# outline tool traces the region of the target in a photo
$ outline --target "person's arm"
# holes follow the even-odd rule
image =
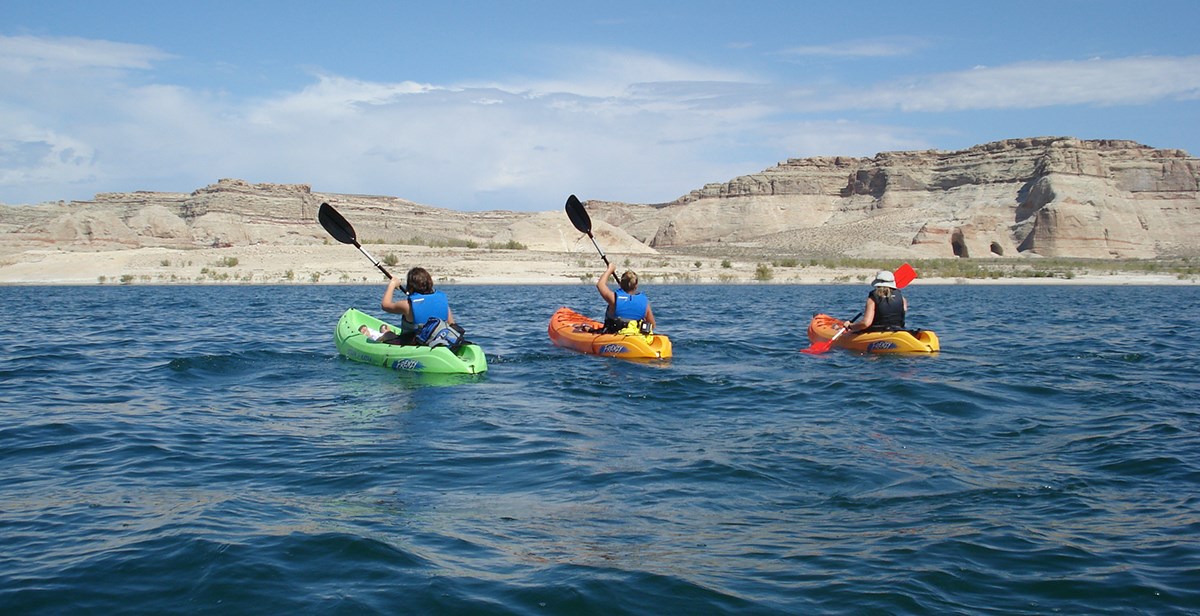
[[[411,304],[406,296],[398,302],[393,299],[394,292],[401,284],[401,279],[394,276],[389,282],[381,301],[381,309],[388,313],[401,314],[408,321],[412,322],[412,315]]]
[[[447,320],[448,324],[452,325],[455,324],[455,318],[450,308],[448,306],[447,308],[447,313],[448,317]]]
[[[609,263],[607,269],[598,279],[596,285],[601,296],[606,302],[610,308],[615,306],[616,298],[615,292],[609,287],[607,282],[608,278],[614,274],[616,267],[615,263]]]
[[[875,310],[875,303],[869,296],[863,311],[863,316],[861,320],[857,322],[845,322],[844,325],[849,332],[861,331],[870,327],[873,322]]]
[[[647,304],[645,315],[643,321],[650,324],[652,328],[656,325],[655,318],[652,311],[651,307],[649,303]]]

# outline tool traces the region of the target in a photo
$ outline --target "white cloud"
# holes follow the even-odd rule
[[[474,83],[377,82],[319,73],[302,89],[249,99],[177,85],[137,85],[127,73],[151,71],[166,54],[151,48],[72,39],[47,39],[42,46],[11,36],[0,45],[0,81],[12,86],[0,91],[0,203],[89,198],[95,192],[145,189],[187,191],[229,176],[256,182],[307,182],[318,191],[393,195],[440,206],[473,209],[553,209],[570,193],[596,198],[654,202],[672,199],[704,184],[754,172],[788,157],[837,154],[868,155],[878,151],[929,147],[929,131],[904,127],[912,117],[894,112],[1020,108],[1055,105],[1120,104],[1196,96],[1200,83],[1200,61],[1195,57],[1028,63],[925,76],[852,91],[846,85],[773,83],[757,76],[631,51],[559,50],[541,74]],[[27,71],[30,62],[55,62],[71,70]],[[106,59],[72,60],[103,49]]]
[[[67,136],[26,125],[5,125],[0,128],[0,189],[6,186],[62,182],[77,182],[94,177],[94,154],[89,145]]]
[[[971,70],[933,75],[883,85],[861,95],[858,102],[843,97],[839,103],[853,107],[882,108],[895,107],[905,111],[937,112],[982,109],[1023,109],[1069,105],[1133,105],[1174,98],[1195,98],[1200,90],[1200,56],[1180,57],[1140,57],[1099,60],[1021,63],[997,67],[977,67]]]
[[[720,69],[648,53],[630,50],[609,50],[593,48],[558,48],[543,50],[545,70],[553,76],[542,78],[523,76],[497,81],[459,84],[463,87],[493,87],[514,92],[525,92],[535,95],[554,93],[600,98],[626,96],[631,84],[677,82],[739,82],[754,81],[753,77],[742,72]]]
[[[569,79],[517,79],[506,83],[433,85],[412,82],[382,83],[318,74],[312,84],[298,91],[246,101],[176,86],[130,86],[119,79],[107,81],[108,92],[73,90],[74,80],[58,81],[53,73],[25,79],[69,107],[37,119],[47,127],[86,113],[88,122],[65,122],[76,151],[87,152],[88,174],[63,174],[49,158],[66,146],[37,147],[46,140],[8,134],[9,149],[42,154],[38,160],[7,158],[20,172],[0,182],[0,201],[17,202],[10,195],[37,195],[32,200],[91,197],[79,190],[188,190],[196,186],[162,186],[158,183],[189,176],[197,186],[227,176],[259,181],[311,182],[317,190],[390,194],[440,205],[475,208],[501,207],[542,209],[570,191],[622,199],[670,199],[693,187],[680,177],[723,166],[705,161],[704,135],[720,136],[721,130],[705,128],[723,116],[747,115],[735,106],[692,113],[695,102],[728,93],[729,86],[708,82],[673,87],[655,86],[662,81],[738,79],[738,74],[626,51],[611,53],[588,50],[575,55]],[[38,185],[16,181],[31,176],[46,180]]]
[[[931,149],[933,145],[918,132],[912,129],[884,124],[843,120],[809,121],[777,125],[775,133],[780,148],[789,153],[788,158],[796,158],[810,156],[856,156],[865,157],[888,151]]]
[[[123,69],[150,69],[156,61],[168,59],[172,56],[157,49],[141,45],[67,37],[48,38],[27,36],[0,36],[0,71],[26,72],[38,70],[72,70],[96,68]]]

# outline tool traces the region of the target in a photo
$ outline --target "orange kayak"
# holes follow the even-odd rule
[[[936,353],[940,351],[940,343],[936,333],[928,330],[897,330],[871,332],[847,333],[839,337],[833,342],[833,346],[863,353]],[[843,320],[824,314],[816,314],[808,326],[808,336],[811,343],[829,341],[840,331]]]
[[[672,346],[668,336],[657,334],[609,334],[595,333],[603,327],[602,323],[584,316],[566,307],[562,307],[556,311],[549,321],[548,332],[551,341],[554,345],[583,353],[629,359],[666,359],[672,357]]]

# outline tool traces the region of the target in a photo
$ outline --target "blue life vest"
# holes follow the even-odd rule
[[[905,329],[905,313],[903,296],[899,290],[893,289],[889,298],[885,299],[877,296],[873,290],[868,297],[875,305],[874,319],[869,330]]]
[[[417,293],[413,293],[408,296],[412,310],[412,323],[402,319],[402,326],[405,331],[414,331],[417,327],[426,323],[430,317],[435,317],[444,321],[448,321],[449,315],[448,298],[440,291],[426,295]]]
[[[616,298],[615,302],[614,313],[607,316],[630,320],[640,320],[644,319],[648,305],[648,299],[644,294],[640,293],[631,295],[621,289],[615,289]]]

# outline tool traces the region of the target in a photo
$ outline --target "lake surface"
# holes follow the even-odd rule
[[[817,357],[799,353],[808,319],[816,310],[848,316],[861,309],[867,286],[649,286],[660,333],[671,335],[676,358],[661,366],[579,355],[551,346],[544,328],[553,309],[565,305],[596,316],[602,304],[593,286],[446,286],[455,314],[488,353],[491,371],[479,378],[438,381],[351,362],[337,355],[331,336],[339,313],[352,305],[376,314],[383,286],[0,287],[0,491],[0,614],[120,613],[719,614],[817,613],[1192,614],[1200,612],[1200,367],[1196,352],[1198,287],[909,286],[910,326],[935,329],[945,350],[935,357],[859,356],[839,349]]]

